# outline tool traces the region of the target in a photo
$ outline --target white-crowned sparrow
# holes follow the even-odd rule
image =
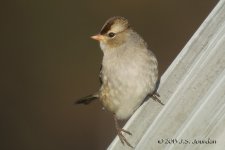
[[[157,97],[158,95],[156,91],[159,83],[158,72],[158,65],[157,60],[153,52],[148,49],[146,44],[142,37],[137,34],[130,26],[126,18],[116,16],[118,17],[113,17],[106,21],[99,34],[91,37],[91,38],[100,41],[100,46],[104,54],[100,74],[100,80],[102,84],[98,92],[92,95],[85,97],[81,99],[76,102],[78,104],[88,104],[95,99],[99,99],[102,103],[105,109],[113,113],[116,127],[118,135],[122,143],[124,144],[124,142],[129,146],[131,146],[121,132],[124,132],[131,135],[131,133],[119,127],[117,119],[126,119],[130,117],[134,112],[143,102],[143,101],[152,96],[156,100],[160,103],[163,104]]]

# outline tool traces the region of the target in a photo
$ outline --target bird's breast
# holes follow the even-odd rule
[[[103,60],[102,76],[103,84],[101,90],[101,96],[100,96],[104,106],[110,111],[114,112],[117,116],[119,118],[123,119],[129,117],[137,108],[141,104],[145,97],[148,93],[154,90],[155,85],[157,78],[153,68],[157,68],[157,64],[152,63],[149,58],[145,55],[138,57],[134,56],[130,58],[128,57],[117,57],[117,59]]]

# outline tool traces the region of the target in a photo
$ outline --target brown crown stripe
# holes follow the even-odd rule
[[[101,30],[100,34],[102,35],[107,33],[111,28],[113,24],[114,24],[116,20],[127,21],[127,19],[123,17],[119,16],[114,16],[116,17],[113,17],[107,20],[105,24]],[[127,28],[129,28],[129,25],[127,25]]]
[[[112,18],[108,20],[103,27],[100,33],[101,35],[105,34],[110,30],[112,25],[114,24],[115,18]]]

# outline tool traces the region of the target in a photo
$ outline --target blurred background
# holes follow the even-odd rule
[[[98,75],[102,57],[102,53],[97,42],[90,39],[90,36],[99,32],[103,24],[108,18],[116,15],[120,15],[128,18],[135,30],[142,35],[158,58],[160,67],[161,76],[219,0],[172,0],[168,1],[158,0],[142,0],[138,1],[124,0],[123,1],[101,0],[96,1],[84,0],[80,1],[70,0],[61,1],[57,0],[37,1],[18,0],[16,1],[1,1],[0,8],[1,15],[0,34],[1,40],[0,48],[1,52],[0,59],[1,72],[0,85],[1,83],[0,96],[0,118],[1,116],[0,135],[1,141],[0,150],[73,150],[77,149],[88,150],[105,150],[116,135],[113,119],[111,114],[102,110],[101,104],[97,101],[87,106],[72,105],[74,101],[79,98],[94,92],[99,88],[99,84]]]

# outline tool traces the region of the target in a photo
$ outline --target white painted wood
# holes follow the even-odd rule
[[[138,150],[178,150],[182,149],[189,150],[189,149],[194,150],[204,149],[209,150],[225,150],[225,0],[221,0],[196,32],[161,78],[161,83],[159,88],[160,98],[165,104],[165,107],[152,100],[150,100],[143,104],[128,121],[124,128],[133,133],[133,136],[126,136],[129,142]],[[121,144],[117,136],[108,148],[108,150],[121,150],[132,149],[129,147]],[[175,139],[179,141],[183,140],[187,140],[188,144],[179,144],[175,142],[175,144],[157,143],[162,139]],[[211,142],[216,141],[216,144],[191,144],[195,140],[203,140],[207,141],[209,138]]]

